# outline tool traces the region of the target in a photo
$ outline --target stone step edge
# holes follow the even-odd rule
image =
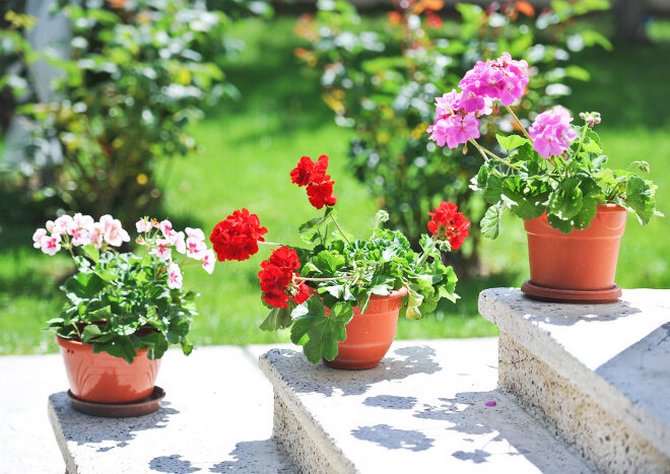
[[[670,457],[670,429],[641,406],[637,405],[618,389],[601,376],[563,349],[547,332],[532,324],[518,318],[496,318],[497,313],[513,311],[508,305],[492,297],[485,290],[480,293],[478,307],[480,314],[498,327],[501,332],[505,332],[510,338],[560,375],[569,379],[578,390],[593,400],[595,404],[630,428],[664,454]],[[532,332],[533,337],[526,340],[515,336],[526,332]],[[513,319],[517,324],[508,323]],[[522,324],[525,329],[520,331]]]
[[[341,449],[337,447],[336,441],[322,429],[320,425],[309,412],[304,409],[300,401],[282,375],[268,362],[268,356],[274,352],[278,352],[277,348],[271,350],[260,356],[258,360],[259,368],[268,378],[274,389],[275,405],[275,421],[277,421],[277,402],[284,405],[307,436],[306,437],[315,450],[316,459],[310,460],[322,466],[329,466],[333,473],[355,473],[357,470]],[[285,434],[276,432],[276,422],[273,427],[273,436],[278,443],[287,453],[294,463],[306,469],[310,465],[300,458],[285,439]],[[282,422],[290,421],[283,418]]]
[[[359,469],[347,458],[343,450],[338,447],[335,439],[322,429],[321,426],[304,406],[285,379],[269,361],[270,352],[261,355],[258,360],[261,371],[266,374],[274,389],[275,406],[273,436],[281,448],[286,452],[293,463],[301,468],[301,472],[318,472],[322,474],[337,474],[360,473]],[[587,469],[595,471],[595,465],[581,455],[574,445],[568,445],[556,434],[554,428],[543,418],[534,413],[527,411],[514,394],[499,388],[493,398],[506,400],[519,411],[529,415],[532,420],[542,430],[553,443],[560,444],[570,456],[581,461]],[[296,451],[294,447],[277,437],[283,434],[275,431],[278,422],[282,423],[293,422],[308,434],[307,439],[317,457],[307,462],[304,458],[304,450]],[[278,415],[277,410],[279,406],[288,412],[288,417],[283,413]],[[314,470],[314,461],[321,469]],[[305,439],[300,433],[296,433],[298,437]]]

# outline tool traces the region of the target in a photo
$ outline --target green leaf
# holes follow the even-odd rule
[[[100,257],[100,253],[99,249],[94,246],[90,244],[83,247],[82,250],[85,256],[94,262],[94,263],[98,263]]]
[[[517,148],[530,142],[525,138],[519,135],[511,135],[507,136],[496,134],[496,138],[501,147],[508,152]]]
[[[586,229],[590,224],[593,218],[596,216],[598,203],[596,200],[590,197],[585,197],[583,200],[581,209],[579,213],[573,218],[574,227],[580,230]]]
[[[563,220],[559,218],[553,214],[548,214],[547,216],[549,224],[554,228],[565,234],[572,232],[573,228],[572,221],[567,220]]]
[[[88,342],[92,339],[101,335],[101,331],[99,327],[98,326],[94,324],[90,324],[85,327],[82,334],[82,338],[83,342]]]
[[[332,211],[332,207],[327,207],[323,215],[309,220],[301,225],[299,228],[299,233],[302,234],[310,231],[314,229],[319,227],[328,218]]]
[[[492,239],[496,239],[499,234],[501,224],[502,212],[502,207],[498,203],[488,208],[480,222],[481,232],[484,237]]]
[[[412,320],[421,319],[423,316],[420,307],[424,301],[424,297],[417,289],[417,285],[410,285],[408,288],[407,307],[406,305],[405,318]]]
[[[626,206],[633,210],[636,214],[641,224],[646,224],[650,221],[651,217],[655,215],[655,186],[649,181],[636,176],[632,176],[627,180],[626,189],[626,195],[625,202]]]
[[[533,190],[528,194],[523,193],[525,185],[519,176],[510,176],[503,183],[502,194],[507,200],[508,206],[513,213],[525,220],[539,217],[544,211],[544,202],[546,199],[546,192],[540,192],[532,195]]]
[[[502,190],[503,178],[494,174],[488,176],[484,190],[484,194],[483,195],[486,202],[490,204],[493,204],[499,201]]]
[[[310,363],[318,363],[321,359],[332,360],[338,355],[338,342],[346,340],[346,325],[353,315],[351,305],[344,303],[338,303],[332,308],[330,317],[326,316],[324,307],[320,298],[312,298],[308,299],[307,312],[296,319],[291,328],[291,339],[295,344],[303,346],[303,352]]]
[[[267,331],[273,331],[290,327],[292,323],[291,312],[292,308],[273,308],[265,319],[260,325],[260,329]]]
[[[574,176],[566,179],[561,183],[558,189],[551,194],[548,205],[551,214],[555,215],[562,220],[570,220],[579,213],[582,207],[582,203],[583,193],[579,186],[581,182],[579,178]]]
[[[130,364],[137,355],[136,351],[132,343],[128,337],[118,337],[111,342],[103,344],[96,342],[93,345],[93,350],[95,353],[106,352],[113,356],[122,358]]]

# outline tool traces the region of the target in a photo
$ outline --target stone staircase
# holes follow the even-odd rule
[[[517,289],[490,289],[480,295],[480,312],[500,327],[499,349],[494,339],[397,342],[379,367],[358,373],[309,365],[301,354],[291,349],[271,350],[261,357],[260,364],[274,388],[274,438],[301,472],[336,473],[416,472],[546,472],[550,473],[607,472],[670,472],[670,290],[628,290],[620,302],[606,305],[578,305],[541,303],[526,299]]]
[[[670,472],[670,313],[670,290],[626,290],[621,301],[615,304],[599,305],[551,304],[528,301],[516,289],[493,289],[482,292],[479,303],[480,313],[500,327],[498,387],[514,395],[525,409],[547,423],[552,432],[587,460],[592,467],[603,472]]]

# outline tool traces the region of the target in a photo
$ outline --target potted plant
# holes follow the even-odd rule
[[[260,224],[258,216],[244,209],[236,211],[215,226],[210,237],[219,260],[246,260],[259,250],[259,243],[275,247],[268,259],[262,262],[259,276],[263,302],[271,311],[260,327],[265,330],[291,329],[291,340],[302,347],[306,358],[313,363],[321,361],[336,368],[357,369],[372,368],[380,362],[394,339],[399,313],[410,319],[417,319],[434,310],[439,300],[445,298],[453,302],[457,299],[455,289],[457,278],[452,268],[443,263],[441,251],[457,250],[468,236],[470,223],[453,204],[443,202],[431,213],[432,219],[427,226],[431,235],[422,235],[420,252],[414,251],[402,233],[380,227],[388,218],[386,211],[379,211],[372,235],[366,239],[355,239],[340,226],[334,209],[337,199],[333,194],[334,182],[327,173],[329,158],[323,154],[316,162],[304,156],[290,174],[293,183],[305,188],[309,201],[321,214],[302,225],[298,231],[309,247],[289,246],[266,242],[263,236],[268,230]]]
[[[583,125],[573,125],[570,112],[559,105],[539,114],[527,130],[510,107],[524,95],[528,81],[528,64],[504,53],[499,59],[479,62],[459,82],[459,88],[436,98],[436,119],[428,129],[431,139],[440,147],[456,148],[462,145],[474,147],[485,159],[470,187],[481,192],[489,206],[481,222],[482,235],[493,238],[498,237],[502,213],[506,210],[524,219],[528,237],[530,264],[530,278],[521,289],[529,296],[541,299],[580,302],[607,302],[615,300],[621,295],[621,289],[614,283],[620,238],[624,230],[627,211],[634,213],[641,224],[646,224],[653,215],[661,215],[655,208],[655,185],[634,171],[649,172],[647,162],[634,162],[626,169],[608,169],[599,136],[593,129],[602,120],[598,112],[580,113]],[[497,134],[498,150],[492,151],[478,144],[481,118],[501,109],[506,110],[515,134]]]
[[[191,320],[196,314],[193,291],[184,291],[180,260],[186,259],[200,265],[210,274],[213,270],[216,255],[207,246],[202,230],[187,227],[184,232],[176,231],[169,221],[144,218],[136,223],[138,236],[135,241],[144,251],[140,253],[120,252],[119,248],[130,241],[130,236],[118,220],[106,214],[96,223],[90,215],[64,215],[36,230],[33,236],[34,247],[51,256],[65,250],[73,257],[77,272],[67,279],[61,288],[68,299],[60,315],[49,321],[49,326],[55,330],[57,342],[63,355],[72,394],[75,400],[104,404],[134,403],[152,395],[161,358],[170,344],[180,344],[186,355],[193,349],[188,337]]]

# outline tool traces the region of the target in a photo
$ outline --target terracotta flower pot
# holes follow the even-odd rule
[[[583,230],[575,230],[568,234],[564,234],[550,226],[545,215],[524,222],[527,234],[530,266],[530,281],[525,284],[522,290],[531,297],[550,300],[584,302],[603,302],[616,300],[621,293],[619,288],[614,282],[621,237],[624,233],[626,221],[626,209],[615,205],[601,205],[588,228]]]
[[[402,305],[402,299],[407,293],[407,289],[403,288],[385,296],[372,296],[365,313],[361,314],[358,308],[354,308],[354,316],[346,328],[347,336],[346,340],[338,344],[338,356],[332,361],[323,361],[327,365],[337,368],[346,369],[367,369],[376,367],[387,352],[394,340],[397,328],[399,311]]]
[[[100,403],[123,403],[136,402],[146,398],[152,394],[161,360],[148,360],[148,350],[140,350],[131,365],[124,360],[106,353],[93,353],[93,345],[65,339],[56,336],[56,340],[61,349],[72,394],[79,399],[86,401]]]

